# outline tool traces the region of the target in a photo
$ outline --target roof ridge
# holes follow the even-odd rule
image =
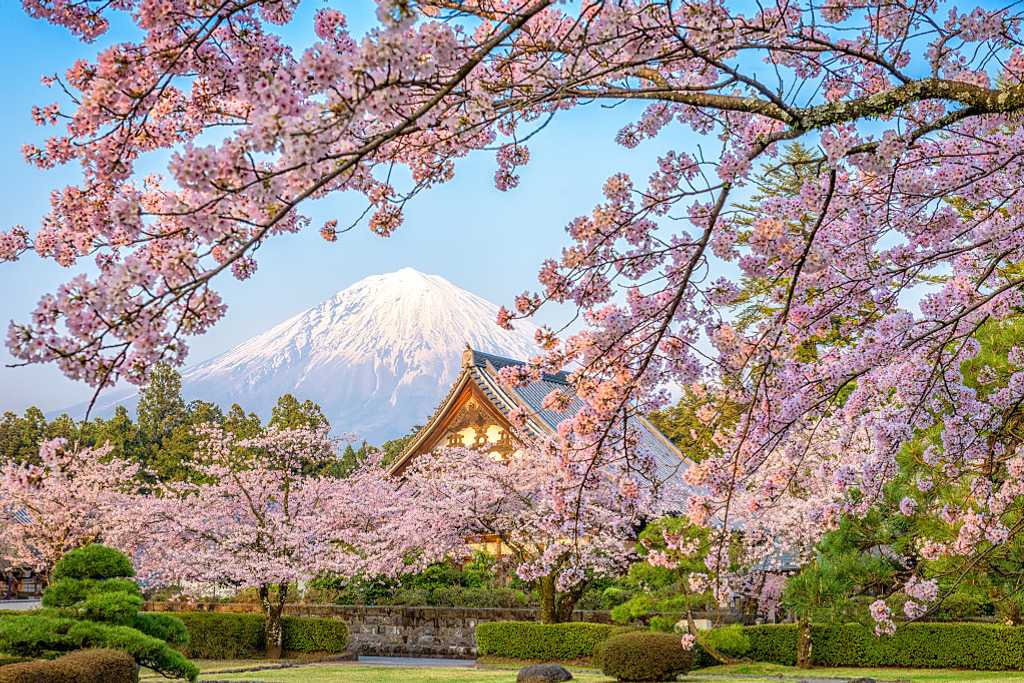
[[[498,360],[498,364],[491,362],[490,364],[496,371],[507,365],[513,365],[524,366],[529,365],[529,362],[474,349],[467,344],[467,351],[471,353],[471,358],[469,359],[472,364],[485,369],[490,361]],[[545,381],[568,385],[572,382],[569,381],[570,372],[563,370],[556,373],[542,372],[541,379]]]

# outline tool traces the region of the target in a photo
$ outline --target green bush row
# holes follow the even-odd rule
[[[0,683],[93,683],[134,683],[137,679],[136,663],[131,656],[123,652],[107,649],[87,649],[73,652],[53,660],[40,660],[0,666]]]
[[[581,622],[550,624],[522,621],[498,621],[479,624],[475,629],[477,651],[480,655],[529,660],[562,660],[591,659],[596,646],[612,636],[635,629],[615,625]]]
[[[180,619],[188,633],[188,645],[183,649],[189,657],[204,659],[229,659],[242,658],[264,654],[266,645],[264,616],[251,613],[197,612],[174,612],[174,616]],[[346,650],[349,640],[347,627],[342,621],[330,619],[295,617],[284,617],[282,621],[284,649],[291,652],[315,652],[340,653]],[[146,613],[146,616],[155,616],[160,613]]]
[[[812,626],[812,661],[815,665],[845,667],[899,667],[998,670],[1024,670],[1024,628],[995,624],[943,623],[903,623],[892,636],[875,636],[872,627],[860,624]],[[798,630],[796,624],[746,626],[742,631],[750,646],[743,651],[728,647],[730,655],[746,657],[755,661],[795,665]],[[697,663],[705,663],[701,656]]]

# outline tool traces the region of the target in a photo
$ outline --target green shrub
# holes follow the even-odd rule
[[[143,605],[143,600],[141,596],[120,592],[110,592],[108,593],[99,593],[91,595],[74,607],[78,617],[89,620],[121,625],[131,625],[132,621]]]
[[[646,632],[636,632],[618,635],[610,638],[604,647],[601,666],[604,674],[615,678],[620,681],[659,681],[674,680],[677,675],[686,673],[690,670],[693,658],[692,653],[683,648],[678,636],[664,633]]]
[[[199,670],[179,652],[171,648],[163,641],[126,626],[120,626],[39,614],[0,617],[0,652],[21,656],[50,658],[68,652],[89,648],[110,648],[120,650],[133,657],[137,663],[169,675],[195,680]]]
[[[54,567],[51,579],[55,581],[66,578],[81,579],[98,579],[118,577],[133,577],[135,573],[130,560],[126,555],[112,548],[97,544],[91,544],[68,552],[58,561]]]
[[[162,613],[139,613],[134,616],[130,625],[145,634],[158,638],[176,646],[183,646],[188,644],[189,634],[181,620],[174,616]]]
[[[1024,628],[996,624],[944,623],[909,623],[899,625],[894,635],[877,637],[871,627],[861,624],[812,626],[812,664],[824,666],[876,667],[905,667],[1004,670],[1024,670]],[[746,626],[743,631],[751,642],[747,656],[756,661],[794,665],[798,634],[796,625]]]
[[[796,665],[796,650],[798,639],[798,627],[794,624],[771,624],[745,627],[744,632],[750,643],[748,655],[752,660],[760,662],[770,662],[788,665]]]
[[[46,589],[42,597],[42,604],[46,607],[70,607],[87,599],[91,596],[104,593],[121,593],[141,596],[141,592],[133,579],[127,578],[86,579],[62,578],[51,583]]]
[[[947,621],[960,621],[980,617],[990,617],[996,614],[996,607],[987,596],[963,592],[955,592],[943,599],[935,615],[938,620]]]
[[[185,637],[183,625],[175,625],[167,618],[157,620],[138,617],[143,602],[139,588],[133,580],[134,570],[127,556],[113,549],[94,544],[68,552],[55,566],[54,580],[42,595],[45,609],[35,613],[0,616],[0,651],[22,656],[49,657],[79,649],[96,647],[118,649],[132,656],[139,665],[146,666],[166,675],[195,679],[199,670],[157,635],[171,634],[176,644],[181,644]],[[148,629],[151,633],[133,627],[137,624]]]
[[[123,652],[107,649],[88,649],[74,652],[50,661],[43,660],[0,666],[0,683],[134,683],[137,679],[136,664],[130,656]]]
[[[871,628],[860,624],[814,627],[812,631],[812,658],[814,663],[829,666],[882,666],[967,669],[1016,670],[1024,669],[1024,628],[992,624],[966,623],[909,623],[900,625],[892,637],[876,637]]]
[[[203,659],[237,659],[265,653],[265,631],[264,618],[260,615],[211,612],[182,612],[174,614],[183,624],[188,633],[188,645],[182,649],[189,657]]]
[[[741,658],[747,656],[751,648],[751,642],[743,626],[736,624],[712,629],[701,633],[701,640],[722,654],[734,658]]]
[[[341,653],[345,651],[348,645],[349,637],[348,629],[344,622],[336,619],[287,617],[282,620],[283,640],[284,651],[308,653],[313,652]]]
[[[265,619],[261,614],[249,613],[198,612],[182,612],[173,614],[183,624],[188,636],[186,645],[182,649],[190,657],[202,659],[236,659],[262,655],[266,652]],[[349,642],[347,626],[341,621],[333,619],[294,617],[283,617],[282,622],[284,649],[291,652],[317,652],[340,653],[345,651]]]
[[[654,631],[666,633],[674,633],[676,630],[676,624],[683,618],[683,614],[658,614],[650,617],[649,621],[650,629]]]
[[[531,606],[531,597],[522,591],[506,588],[447,586],[429,588],[398,588],[390,598],[380,600],[384,603],[392,605],[485,608],[522,608]]]
[[[527,660],[561,660],[588,659],[593,655],[595,646],[612,635],[621,632],[623,628],[614,625],[580,622],[553,624],[519,621],[480,623],[476,628],[476,643],[478,654]]]
[[[605,648],[612,637],[626,633],[638,632],[642,632],[642,629],[626,626],[619,626],[612,630],[607,638],[597,643],[594,647],[591,659],[591,665],[599,669],[602,667]]]

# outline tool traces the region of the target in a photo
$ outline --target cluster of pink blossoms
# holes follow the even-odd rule
[[[32,317],[9,327],[7,345],[22,363],[54,362],[69,376],[102,388],[121,378],[141,384],[156,361],[185,362],[188,336],[204,333],[226,313],[215,284],[229,273],[244,280],[257,268],[257,253],[281,234],[307,229],[304,203],[349,191],[365,196],[368,227],[384,237],[401,228],[406,201],[454,177],[457,161],[476,151],[497,149],[497,186],[512,191],[530,159],[524,140],[543,133],[546,121],[593,103],[646,102],[646,108],[606,107],[598,113],[619,118],[623,146],[660,145],[660,159],[646,180],[609,168],[603,199],[568,224],[569,245],[540,266],[538,292],[520,297],[498,319],[506,327],[550,301],[577,306],[584,329],[561,338],[542,332],[543,352],[512,383],[571,366],[581,407],[558,431],[563,459],[631,463],[638,455],[630,418],[667,405],[670,385],[718,387],[743,414],[714,433],[717,450],[689,475],[702,492],[685,505],[696,522],[724,529],[753,520],[750,543],[766,551],[768,534],[782,529],[800,552],[843,514],[862,514],[898,472],[894,454],[941,413],[945,418],[927,480],[983,476],[990,443],[1024,393],[1024,367],[1018,365],[997,390],[978,393],[960,369],[978,353],[977,329],[1017,314],[1024,302],[1024,279],[1014,265],[1024,260],[1024,126],[1024,55],[1019,8],[908,2],[741,3],[700,0],[682,5],[641,0],[611,3],[378,1],[378,24],[362,36],[352,35],[339,11],[323,7],[314,21],[317,41],[301,50],[282,40],[279,26],[294,21],[297,0],[228,0],[211,5],[187,0],[25,0],[28,12],[92,41],[104,33],[113,14],[137,24],[138,38],[115,44],[47,79],[69,96],[37,111],[40,124],[58,126],[46,143],[26,145],[26,159],[43,168],[75,162],[83,181],[53,191],[50,211],[30,234],[16,229],[0,234],[0,261],[31,251],[69,267],[91,258],[97,274],[75,276],[42,299]],[[958,538],[929,546],[932,552],[968,555],[1011,538],[1001,519],[1022,478],[1012,475],[948,511]],[[793,188],[749,202],[756,174],[775,171],[799,175]],[[140,159],[169,153],[166,177],[140,177]],[[738,325],[734,312],[741,303],[762,312],[753,322]],[[785,147],[802,141],[809,158],[790,164]],[[693,149],[691,133],[718,142]],[[764,80],[766,58],[778,74]]]

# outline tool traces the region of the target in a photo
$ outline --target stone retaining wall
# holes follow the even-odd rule
[[[475,656],[475,627],[482,622],[512,620],[534,621],[538,614],[533,609],[420,607],[390,606],[374,607],[300,603],[287,605],[285,611],[287,615],[332,618],[343,620],[349,628],[353,649],[361,655],[440,657],[466,658]],[[179,604],[155,603],[145,606],[150,611],[199,611],[252,612],[259,611],[258,605],[237,603],[197,603]],[[572,620],[606,623],[611,623],[608,611],[576,611]]]

